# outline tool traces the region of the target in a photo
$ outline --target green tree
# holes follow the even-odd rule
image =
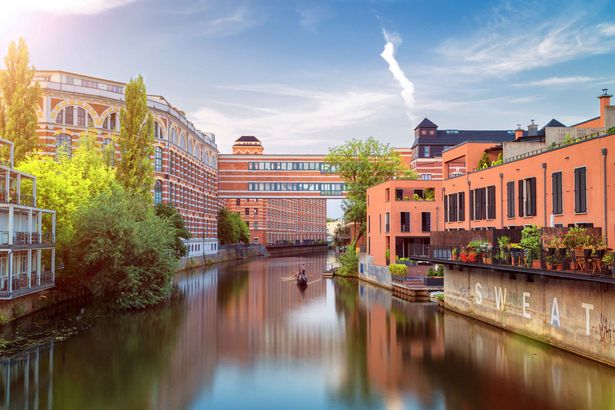
[[[218,239],[222,245],[235,244],[240,242],[249,243],[250,239],[250,235],[248,226],[239,213],[230,211],[226,208],[222,208],[219,212],[218,217]]]
[[[353,223],[355,227],[352,244],[356,244],[365,232],[366,216],[366,191],[370,187],[394,178],[403,179],[417,179],[416,173],[411,170],[404,165],[399,154],[387,144],[382,144],[370,136],[366,141],[353,139],[340,146],[331,148],[325,159],[326,163],[344,180],[347,192],[347,198],[343,204],[345,220]]]
[[[112,307],[120,309],[139,309],[158,304],[170,296],[172,288],[172,280],[178,260],[174,257],[176,236],[176,229],[168,218],[158,217],[149,202],[144,202],[140,196],[132,195],[119,187],[109,192],[104,192],[78,211],[76,221],[75,232],[69,251],[69,272],[84,279],[95,297],[106,300]]]
[[[24,39],[20,38],[17,45],[13,41],[9,45],[8,53],[5,58],[6,70],[0,72],[0,136],[13,142],[15,147],[15,162],[19,163],[29,154],[38,149],[38,140],[36,135],[37,119],[37,105],[41,98],[41,91],[38,82],[33,82],[34,68],[29,66],[29,51]]]
[[[188,239],[192,236],[186,227],[183,219],[175,207],[164,204],[159,204],[155,206],[156,215],[169,221],[174,226],[176,235],[175,237],[174,254],[177,259],[185,256],[189,253],[184,243],[184,239]]]
[[[120,122],[121,126],[119,140],[119,147],[121,158],[117,167],[117,179],[125,187],[127,191],[139,196],[151,202],[151,190],[154,184],[153,167],[151,157],[154,153],[154,127],[152,113],[148,110],[146,88],[142,76],[140,75],[135,79],[131,80],[125,87],[125,106],[120,113]]]
[[[478,170],[488,168],[490,165],[490,161],[487,153],[485,152],[483,152],[483,154],[476,167]]]
[[[67,245],[72,239],[76,224],[76,215],[77,211],[87,205],[95,197],[104,192],[109,192],[118,184],[115,178],[114,170],[105,164],[100,151],[96,146],[94,135],[85,132],[79,142],[79,146],[71,157],[61,156],[57,162],[50,156],[32,156],[27,158],[18,166],[19,170],[37,177],[37,206],[56,211],[56,237],[57,247],[61,256]]]

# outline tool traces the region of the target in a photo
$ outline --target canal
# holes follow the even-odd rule
[[[602,409],[615,408],[615,370],[591,361],[438,308],[431,303],[408,303],[392,297],[391,292],[350,279],[321,279],[321,272],[332,262],[331,255],[321,254],[286,258],[265,258],[182,273],[178,277],[178,296],[160,309],[114,315],[91,308],[69,307],[36,315],[4,328],[2,340],[23,341],[22,347],[0,359],[0,407],[5,408],[111,409],[317,409],[376,408],[399,409]],[[289,278],[301,263],[306,263],[311,283],[302,293]]]

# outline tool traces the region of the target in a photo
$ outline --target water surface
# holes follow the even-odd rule
[[[300,257],[261,259],[179,274],[178,278],[179,298],[172,303],[144,312],[111,315],[89,307],[42,313],[4,329],[4,338],[39,339],[37,343],[0,360],[0,405],[6,408],[113,409],[318,409],[377,408],[400,409],[585,409],[615,408],[615,370],[580,357],[437,308],[430,303],[409,303],[393,298],[390,292],[353,280],[320,278],[322,270],[332,262],[329,254]],[[290,278],[302,262],[307,264],[311,284],[302,293]]]

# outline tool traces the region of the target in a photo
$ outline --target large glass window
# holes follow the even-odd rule
[[[553,172],[552,175],[552,214],[563,214],[563,202],[562,179],[562,172]]]
[[[429,212],[422,212],[421,215],[421,220],[422,232],[430,232],[431,230],[431,213]]]
[[[162,202],[162,183],[160,180],[156,180],[155,184],[154,195],[154,203],[157,204],[161,204]]]
[[[400,228],[401,232],[410,232],[410,212],[401,212],[400,215]]]
[[[162,166],[163,152],[161,147],[157,146],[155,148],[154,165],[154,169],[157,173],[162,171]]]
[[[514,181],[511,181],[507,183],[507,217],[511,218],[515,216],[515,185]]]
[[[56,143],[55,141],[57,155],[65,155],[71,158],[72,154],[72,136],[67,134],[60,134],[56,136]]]

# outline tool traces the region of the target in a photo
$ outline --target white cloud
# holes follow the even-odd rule
[[[136,0],[40,0],[10,0],[2,3],[3,14],[10,15],[32,12],[48,12],[58,14],[96,14],[132,3]]]
[[[414,85],[406,76],[404,72],[401,68],[395,57],[395,50],[401,43],[401,37],[395,33],[390,34],[384,29],[383,33],[386,43],[383,51],[380,56],[388,63],[389,69],[395,79],[399,84],[402,90],[401,93],[402,98],[406,106],[407,114],[410,120],[414,122],[414,116],[415,100],[414,95],[415,89]]]
[[[586,76],[573,76],[561,77],[556,76],[520,84],[515,84],[518,86],[546,87],[560,87],[578,84],[582,84],[596,80],[597,79],[592,77]]]
[[[546,20],[538,13],[534,13],[534,18],[524,12],[513,13],[511,9],[506,17],[501,14],[489,23],[485,23],[486,28],[480,30],[467,37],[455,37],[444,42],[437,50],[454,64],[458,73],[464,74],[504,76],[593,55],[606,54],[615,50],[615,25],[597,22],[593,18],[582,13],[571,14],[568,10],[553,18]]]
[[[202,107],[189,116],[199,128],[215,133],[221,152],[227,152],[235,139],[242,135],[255,135],[261,138],[267,150],[275,150],[299,147],[304,151],[321,151],[331,145],[341,143],[347,138],[351,128],[355,130],[368,123],[388,118],[395,114],[395,96],[391,93],[366,89],[354,90],[311,91],[306,89],[300,89],[281,84],[256,84],[258,85],[222,87],[226,89],[244,93],[271,94],[280,96],[271,107],[262,107],[267,98],[256,98],[254,106],[247,103],[237,104],[215,103]]]

